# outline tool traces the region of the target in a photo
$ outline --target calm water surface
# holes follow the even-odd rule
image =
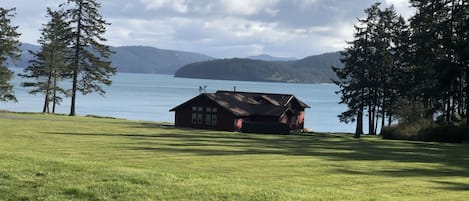
[[[89,114],[124,118],[134,120],[145,120],[161,122],[174,122],[174,113],[169,112],[170,109],[187,100],[199,94],[199,86],[207,86],[206,92],[214,92],[218,90],[233,90],[234,85],[238,91],[293,94],[310,106],[306,111],[305,127],[311,128],[315,131],[328,132],[354,132],[354,126],[340,123],[337,116],[347,108],[338,104],[339,96],[334,93],[338,88],[332,84],[301,84],[258,82],[209,80],[199,79],[175,78],[171,75],[119,73],[113,79],[113,85],[106,89],[107,93],[103,96],[93,94],[84,96],[80,94],[77,98],[77,106],[76,110],[78,115],[85,115]],[[27,89],[19,86],[22,79],[15,76],[13,81],[18,103],[0,103],[0,110],[6,110],[26,112],[41,112],[43,96],[27,94]],[[57,109],[57,113],[69,113],[70,100],[66,99]],[[20,69],[12,69],[16,72],[20,72]],[[71,85],[69,82],[64,85]]]

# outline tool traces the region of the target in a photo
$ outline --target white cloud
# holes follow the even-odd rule
[[[254,15],[260,13],[258,12],[266,11],[271,13],[275,10],[270,7],[277,5],[276,4],[280,1],[278,0],[220,0],[220,4],[223,9],[223,10],[229,14],[238,15]]]
[[[397,5],[395,6],[399,5],[408,4],[408,0],[385,0],[386,4],[391,5],[389,4]]]
[[[264,9],[265,13],[266,13],[271,16],[273,17],[277,15],[279,11],[279,9],[266,8]]]
[[[384,2],[387,6],[394,5],[394,6],[398,12],[399,13],[405,18],[407,19],[416,13],[414,8],[411,8],[411,6],[408,1],[409,0],[385,0]]]
[[[147,10],[163,10],[167,9],[181,13],[189,13],[189,12],[201,14],[221,14],[226,15],[249,16],[264,13],[274,16],[279,11],[273,8],[281,1],[279,0],[200,0],[196,1],[184,0],[140,0],[144,5]]]
[[[263,53],[274,54],[278,56],[292,56],[300,58],[314,54],[340,50],[346,46],[345,41],[353,39],[353,24],[356,23],[356,18],[364,15],[363,10],[372,4],[373,0],[353,0],[349,1],[337,0],[213,0],[141,0],[135,1],[113,0],[103,2],[101,10],[104,18],[111,23],[105,36],[108,40],[110,45],[116,46],[127,45],[148,45],[160,48],[182,50],[199,52],[218,57],[240,57]],[[39,30],[46,21],[45,15],[46,7],[60,4],[55,0],[42,0],[35,4],[31,4],[31,0],[1,0],[4,7],[17,7],[17,17],[13,18],[13,23],[20,26],[21,38],[23,42],[35,43],[40,34]],[[413,12],[406,0],[380,0],[384,6],[395,5],[396,9],[406,17],[410,16]]]
[[[268,43],[277,43],[282,42],[288,40],[289,36],[288,31],[284,30],[277,25],[277,23],[270,23],[258,21],[248,20],[247,19],[231,17],[232,18],[216,19],[212,20],[204,23],[204,29],[209,30],[213,33],[213,36],[218,37],[223,37],[235,41],[246,41]]]
[[[318,2],[318,0],[294,0],[295,4],[296,5],[301,9],[306,9],[312,6]]]
[[[188,10],[188,3],[185,1],[187,0],[141,0],[142,3],[145,4],[147,10],[158,10],[167,8],[175,11],[181,13],[186,13]]]
[[[281,56],[305,57],[314,54],[339,50],[345,47],[345,40],[351,39],[353,24],[338,24],[326,26],[314,26],[303,28],[294,28],[284,27],[275,22],[266,22],[246,19],[241,17],[231,17],[211,19],[194,19],[187,17],[167,17],[169,18],[147,20],[141,19],[128,19],[122,18],[110,20],[114,25],[110,27],[107,37],[115,46],[120,45],[146,45],[169,49],[174,49],[198,52],[221,58],[226,57],[243,57],[265,53],[274,54]]]

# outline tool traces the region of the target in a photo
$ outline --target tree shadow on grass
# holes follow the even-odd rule
[[[434,181],[432,182],[437,183],[443,185],[443,187],[442,188],[446,190],[461,191],[469,191],[469,184],[465,183],[454,182],[440,181]]]
[[[206,156],[241,155],[261,155],[266,154],[271,155],[304,156],[319,157],[326,160],[338,161],[339,165],[341,161],[388,161],[418,163],[422,163],[422,168],[405,168],[377,171],[356,171],[337,168],[335,172],[339,173],[396,176],[401,177],[452,176],[469,177],[469,149],[467,145],[456,144],[434,143],[403,141],[391,141],[372,138],[364,139],[355,139],[348,135],[316,134],[307,136],[295,135],[269,135],[223,132],[188,129],[184,130],[167,128],[158,133],[148,134],[87,133],[71,133],[50,132],[47,134],[112,137],[125,137],[130,139],[126,145],[120,148],[135,150]],[[426,168],[424,164],[441,164],[446,168]],[[465,189],[467,184],[461,184],[460,188]]]

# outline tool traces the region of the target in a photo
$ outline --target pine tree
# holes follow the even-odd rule
[[[13,87],[9,82],[13,76],[13,72],[8,69],[7,59],[14,61],[18,59],[20,55],[19,42],[19,38],[20,34],[17,32],[18,26],[11,25],[11,20],[15,15],[15,8],[7,9],[0,7],[0,102],[13,101],[17,101],[17,100],[14,94]]]
[[[355,138],[359,138],[362,133],[363,135],[363,112],[364,104],[363,92],[360,80],[363,80],[358,77],[363,76],[362,71],[363,68],[361,68],[363,63],[361,61],[362,57],[360,49],[355,40],[354,42],[349,42],[350,46],[341,52],[341,61],[344,65],[344,68],[340,68],[332,67],[337,76],[340,80],[334,80],[334,83],[340,87],[340,90],[336,92],[342,94],[340,104],[347,104],[348,110],[344,112],[338,116],[341,122],[347,123],[356,121]]]
[[[408,75],[407,71],[409,67],[409,52],[411,47],[409,39],[410,37],[406,21],[400,16],[397,13],[393,6],[390,6],[382,11],[380,15],[379,30],[379,41],[380,43],[378,53],[379,51],[379,57],[375,59],[380,62],[379,68],[381,84],[380,89],[381,111],[381,128],[385,127],[385,121],[388,117],[388,125],[390,125],[392,121],[392,117],[402,96],[402,90],[409,86],[404,84],[408,83]]]
[[[454,20],[455,21],[454,28],[453,48],[454,48],[455,57],[457,60],[459,75],[458,85],[457,90],[458,103],[457,112],[466,118],[466,125],[469,125],[469,70],[469,2],[464,0],[454,0],[452,3],[453,7],[452,11]]]
[[[373,135],[377,134],[377,130],[379,123],[378,119],[381,118],[381,127],[384,127],[386,118],[388,118],[388,124],[391,124],[393,113],[398,104],[402,91],[403,86],[399,83],[405,83],[405,70],[408,70],[408,61],[407,54],[410,47],[409,34],[405,20],[397,14],[393,6],[385,9],[380,9],[380,3],[375,3],[369,8],[365,10],[367,17],[363,19],[359,19],[358,25],[355,26],[355,41],[349,42],[349,46],[342,54],[343,69],[333,68],[340,80],[335,82],[341,89],[337,92],[342,94],[340,103],[347,104],[349,109],[338,116],[342,122],[357,121],[356,138],[363,132],[363,114],[366,109],[368,120],[368,134]]]
[[[469,125],[469,2],[463,0],[462,2],[461,9],[462,9],[461,14],[462,12],[460,19],[462,23],[461,24],[461,34],[460,38],[462,39],[461,43],[461,48],[458,52],[460,53],[462,62],[462,66],[464,70],[465,80],[464,88],[465,94],[465,111],[466,125]]]
[[[399,16],[393,27],[392,38],[393,46],[391,50],[393,55],[393,61],[390,78],[390,92],[389,101],[387,104],[388,122],[388,126],[390,126],[392,121],[393,116],[399,112],[400,104],[405,103],[414,105],[413,96],[416,92],[414,87],[416,83],[411,61],[412,61],[413,50],[412,43],[410,39],[410,31],[408,25],[402,16]]]
[[[461,114],[467,117],[467,109],[465,113],[463,108],[467,108],[467,85],[467,52],[464,51],[467,46],[467,29],[463,28],[467,25],[467,6],[468,2],[463,0],[440,0],[436,1],[422,0],[411,0],[412,6],[417,9],[416,15],[411,20],[412,34],[412,38],[416,50],[414,63],[417,69],[415,74],[420,76],[417,80],[421,89],[417,91],[422,95],[417,95],[421,100],[427,109],[429,118],[436,114],[441,114],[445,121],[451,123],[452,117],[456,114]]]
[[[77,113],[75,112],[77,91],[81,92],[84,95],[94,92],[103,95],[105,92],[101,85],[103,84],[109,86],[112,82],[110,78],[115,74],[116,70],[108,59],[112,53],[107,45],[101,44],[107,40],[102,36],[106,30],[105,26],[110,25],[102,17],[97,10],[102,6],[95,0],[69,0],[66,4],[61,5],[63,8],[69,6],[67,13],[72,26],[72,33],[71,37],[72,41],[73,58],[71,62],[72,78],[71,105],[70,114],[72,117]]]
[[[346,123],[356,121],[357,122],[355,136],[357,139],[363,132],[363,118],[365,106],[368,106],[369,118],[369,134],[374,134],[374,124],[371,117],[374,117],[374,112],[372,115],[373,102],[371,98],[375,91],[370,87],[374,79],[370,79],[373,66],[372,59],[370,56],[373,52],[374,48],[370,42],[374,32],[373,28],[378,19],[379,3],[376,3],[364,11],[368,16],[364,19],[359,19],[359,23],[355,27],[355,40],[349,43],[350,47],[346,48],[344,52],[342,52],[342,63],[344,63],[344,68],[332,68],[340,80],[334,81],[340,88],[340,90],[336,92],[342,94],[340,104],[347,104],[348,110],[339,115],[340,121]]]
[[[62,88],[58,85],[58,82],[68,77],[69,71],[67,60],[70,56],[71,52],[68,46],[70,42],[69,38],[71,30],[69,24],[65,20],[65,13],[62,11],[52,11],[49,7],[47,10],[47,15],[50,19],[49,23],[43,26],[41,38],[37,41],[41,46],[40,50],[36,52],[30,51],[34,58],[30,62],[31,65],[24,69],[24,74],[19,75],[26,78],[34,79],[34,82],[23,82],[22,87],[30,87],[34,88],[28,93],[33,94],[41,93],[45,95],[42,113],[49,113],[50,111],[49,106],[52,101],[52,113],[55,113],[55,108],[62,100],[61,94],[66,94],[66,90]]]

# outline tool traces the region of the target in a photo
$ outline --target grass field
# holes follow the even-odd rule
[[[347,135],[330,134],[292,135],[263,135],[166,128],[155,123],[86,117],[72,117],[37,114],[21,114],[0,112],[0,200],[123,200],[283,200],[455,200],[469,200],[469,145],[399,141],[388,141],[373,137],[354,139]]]

